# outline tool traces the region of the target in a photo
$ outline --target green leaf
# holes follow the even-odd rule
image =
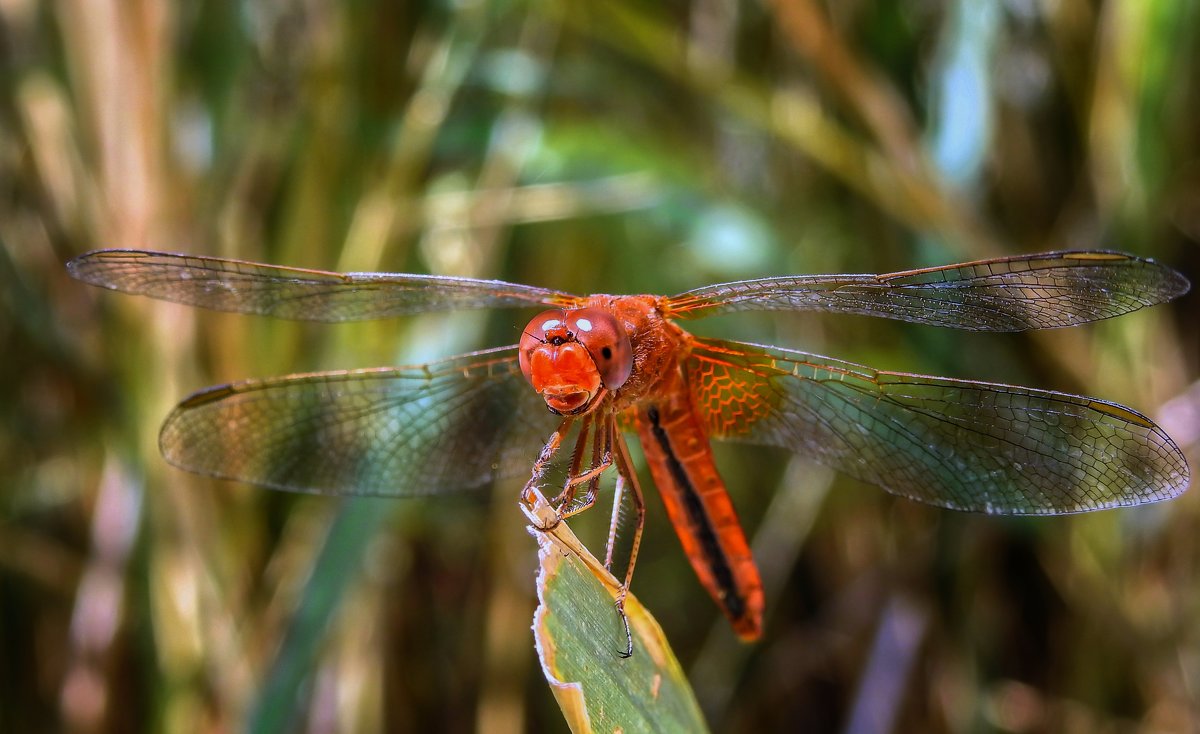
[[[564,522],[549,530],[541,530],[552,524],[554,515],[548,506],[539,504],[535,511],[526,510],[533,524],[531,531],[539,541],[538,605],[533,624],[535,642],[544,674],[573,732],[699,732],[708,731],[696,699],[659,625],[633,595],[625,596],[625,610],[633,640],[633,656],[622,658],[626,648],[625,629],[614,604],[621,585],[578,540]]]

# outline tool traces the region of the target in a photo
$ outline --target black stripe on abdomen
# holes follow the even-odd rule
[[[660,421],[660,414],[656,406],[651,406],[646,412],[655,441],[665,456],[668,468],[682,499],[684,509],[699,541],[704,557],[723,596],[723,602],[733,618],[740,619],[745,611],[744,601],[737,588],[734,577],[702,501],[685,468],[671,445],[669,436]]]

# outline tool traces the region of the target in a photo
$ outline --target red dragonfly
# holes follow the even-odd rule
[[[335,495],[409,496],[474,487],[533,469],[523,497],[527,503],[574,425],[578,428],[564,487],[553,503],[560,520],[593,505],[603,472],[615,469],[617,497],[628,496],[637,520],[622,587],[628,589],[644,519],[644,502],[621,428],[635,430],[671,521],[700,580],[742,638],[752,641],[762,633],[763,591],[753,557],[713,458],[711,437],[785,447],[900,496],[951,509],[1002,514],[1055,515],[1161,501],[1184,491],[1190,470],[1179,448],[1159,426],[1132,409],[1095,398],[1001,384],[890,372],[794,350],[692,336],[675,322],[735,311],[768,310],[853,313],[976,331],[1016,331],[1069,326],[1113,317],[1178,297],[1190,287],[1184,276],[1154,261],[1110,251],[1053,252],[877,275],[824,275],[765,278],[703,287],[674,296],[581,296],[508,282],[409,274],[329,272],[152,251],[100,250],[69,262],[70,275],[94,285],[212,309],[326,322],[374,319],[432,311],[489,307],[549,307],[526,326],[519,344],[413,366],[304,374],[218,386],[195,393],[177,406],[160,431],[160,449],[169,462],[188,471],[285,490]],[[613,565],[613,532],[609,534],[607,564]]]

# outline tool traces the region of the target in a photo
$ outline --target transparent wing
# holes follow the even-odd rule
[[[1159,501],[1179,495],[1189,483],[1189,468],[1179,449],[1157,425],[1129,408],[1091,398],[1006,385],[886,372],[802,352],[712,340],[698,340],[686,366],[694,400],[714,437],[778,446],[806,453],[828,466],[902,496],[947,508],[1003,514],[1062,514]]]
[[[308,374],[208,388],[187,398],[170,414],[160,433],[160,449],[169,462],[188,471],[280,489],[333,495],[410,496],[477,487],[493,478],[528,473],[540,449],[559,421],[520,375],[515,346],[459,356],[421,366]]]
[[[216,310],[266,315],[289,319],[331,322],[377,319],[439,310],[541,305],[572,306],[581,301],[575,296],[545,289],[499,281],[420,275],[381,273],[338,273],[255,263],[237,260],[149,251],[113,249],[89,252],[68,262],[67,269],[72,276],[90,284],[138,295]]]
[[[1173,299],[1189,290],[1189,283],[1181,274],[1152,260],[1114,252],[1084,251],[1035,254],[880,275],[826,275],[768,278],[708,286],[667,299],[668,315],[688,319],[745,310],[809,310],[861,314],[931,325],[981,331],[1013,331],[1070,326],[1112,317]]]

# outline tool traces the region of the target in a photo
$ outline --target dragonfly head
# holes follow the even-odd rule
[[[525,377],[554,412],[567,415],[586,412],[603,389],[614,391],[623,385],[632,371],[633,355],[628,335],[614,316],[599,308],[549,310],[534,318],[524,330],[519,347],[519,362]]]

